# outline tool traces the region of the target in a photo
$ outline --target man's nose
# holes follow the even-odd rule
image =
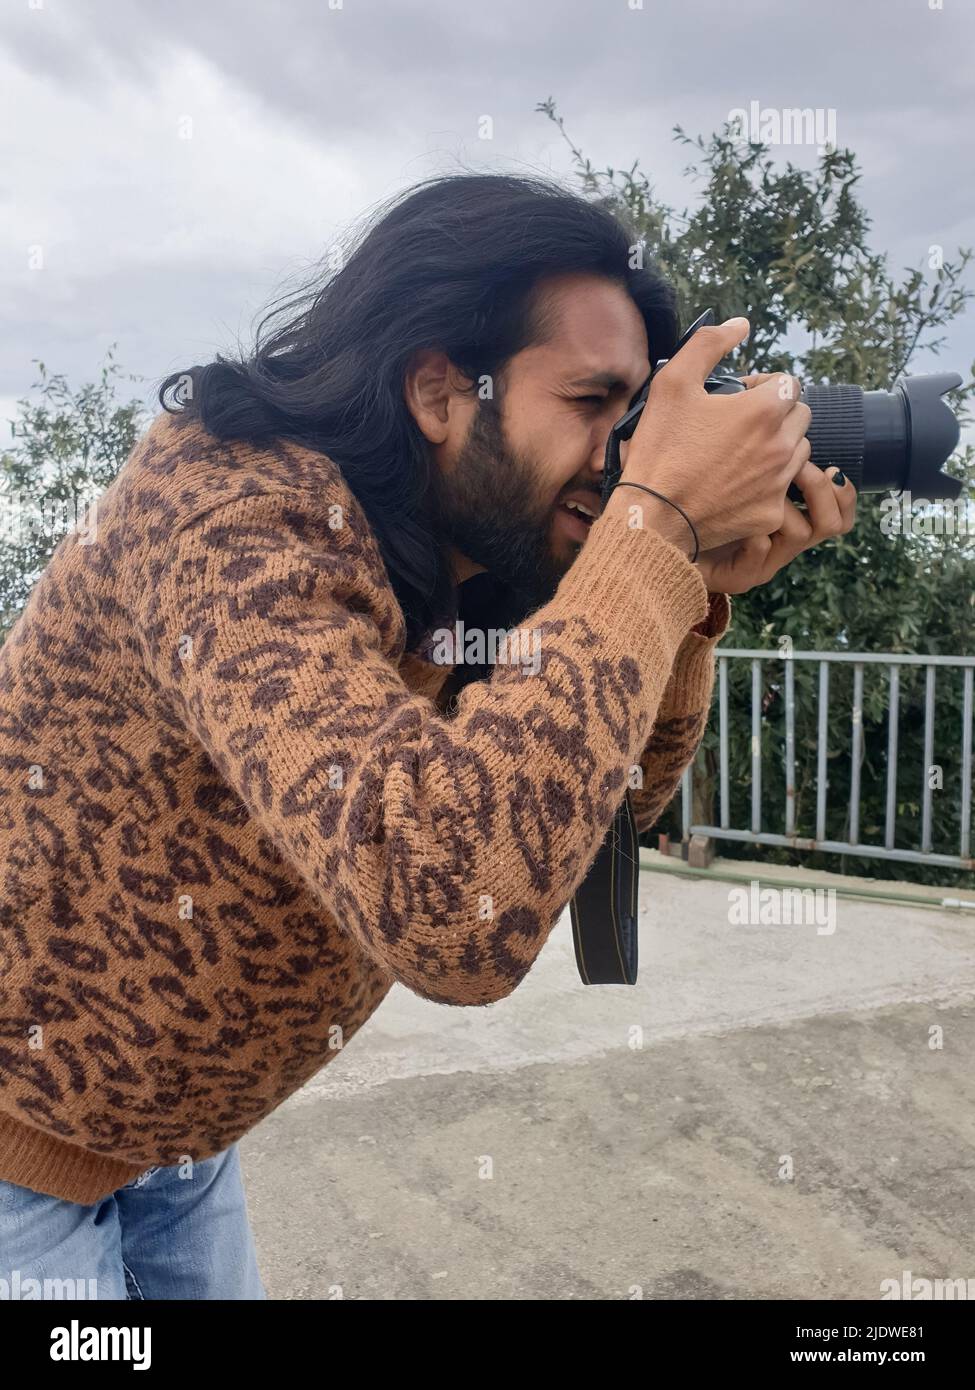
[[[602,440],[595,448],[589,462],[593,482],[595,486],[601,489],[605,470],[605,464],[607,441],[608,437]],[[620,445],[620,467],[625,467],[630,441],[625,439]]]
[[[607,437],[600,437],[594,446],[588,462],[592,480],[595,486],[601,487],[604,470]]]

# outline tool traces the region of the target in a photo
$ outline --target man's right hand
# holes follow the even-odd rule
[[[748,335],[748,319],[736,318],[716,326],[702,327],[652,379],[648,401],[631,441],[620,450],[624,463],[621,480],[650,486],[682,507],[696,527],[702,551],[753,536],[768,536],[782,528],[787,489],[811,454],[806,434],[812,414],[800,400],[801,382],[787,373],[772,374],[744,391],[727,395],[706,393],[703,383],[716,366]],[[653,526],[690,553],[694,543],[678,512],[637,489],[625,488],[611,495],[606,511],[644,505]]]

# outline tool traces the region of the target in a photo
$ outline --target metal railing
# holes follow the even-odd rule
[[[971,870],[975,865],[971,852],[973,657],[734,649],[716,648],[719,746],[719,825],[692,824],[693,764],[682,777],[682,828],[685,841],[693,835],[804,850],[904,861]],[[934,759],[936,672],[945,667],[963,670],[961,737],[961,783],[958,854],[932,852],[932,789],[929,772]],[[925,667],[925,687],[920,842],[918,849],[895,848],[898,771],[898,723],[901,667]],[[887,724],[886,795],[884,845],[860,843],[860,812],[864,671],[866,665],[888,666],[889,710]],[[854,665],[851,716],[851,757],[848,841],[826,838],[830,667],[839,663]],[[762,829],[762,664],[772,661],[785,664],[784,834]],[[751,661],[751,824],[748,830],[730,826],[728,666],[731,660]],[[796,833],[796,723],[795,662],[819,662],[815,837]]]

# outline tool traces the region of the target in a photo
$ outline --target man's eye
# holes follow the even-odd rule
[[[586,396],[580,396],[572,399],[582,402],[596,403],[597,404],[602,405],[607,397],[595,395],[588,395]]]

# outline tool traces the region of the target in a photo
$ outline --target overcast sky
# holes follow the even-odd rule
[[[465,168],[543,172],[573,180],[570,152],[553,124],[533,108],[553,96],[573,138],[598,167],[641,164],[665,200],[685,207],[694,190],[681,173],[687,154],[670,136],[676,121],[693,134],[716,130],[735,107],[835,109],[837,143],[855,150],[865,170],[860,193],[873,218],[873,245],[890,250],[895,266],[924,264],[931,245],[975,245],[973,178],[975,0],[853,0],[676,0],[430,0],[184,0],[3,0],[0,61],[3,339],[0,348],[0,419],[35,380],[34,357],[78,384],[94,377],[110,342],[126,369],[148,379],[135,393],[149,396],[159,377],[248,337],[255,315],[369,206],[423,177]],[[975,312],[951,332],[943,364],[966,372],[975,354]],[[776,157],[811,163],[816,150],[781,148]],[[493,119],[493,140],[477,136],[484,115]]]

